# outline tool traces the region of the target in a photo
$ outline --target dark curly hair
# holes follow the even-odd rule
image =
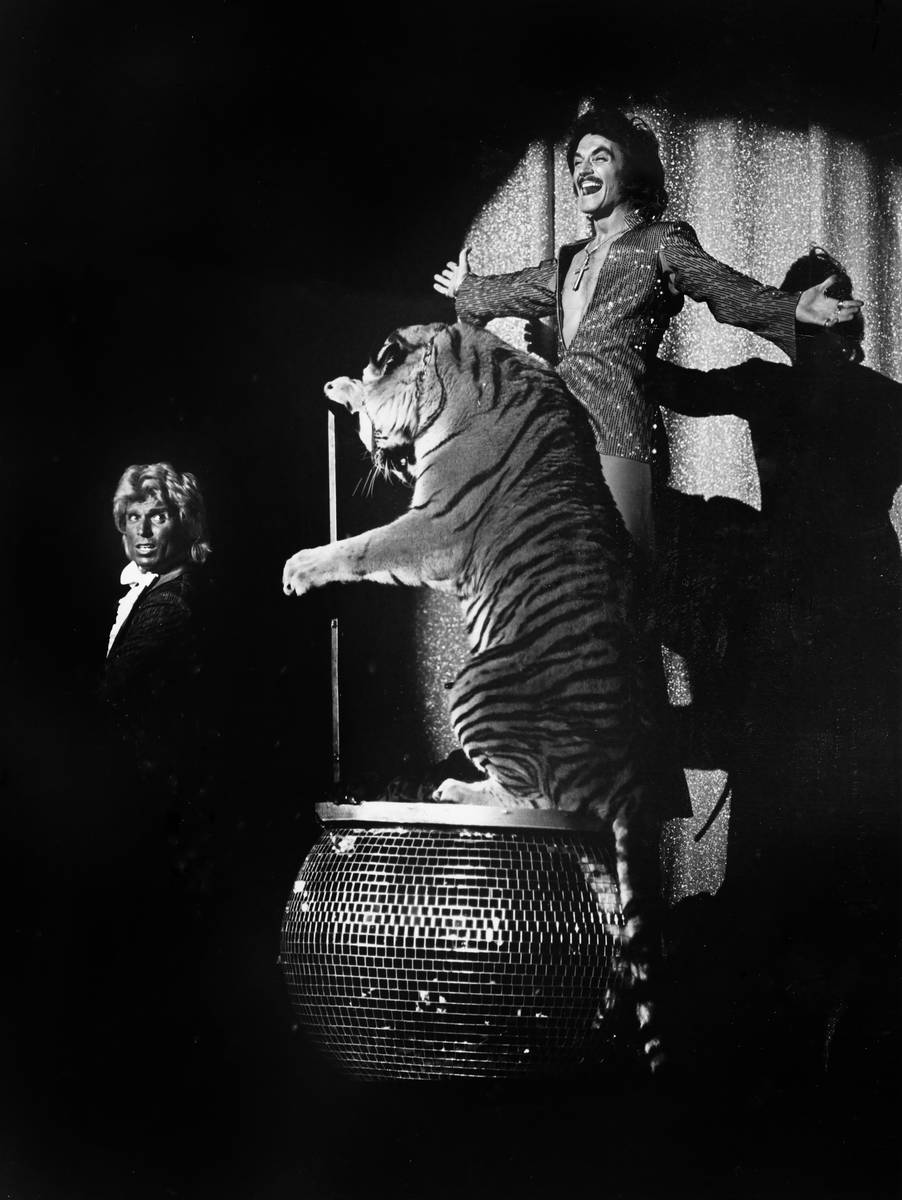
[[[789,292],[801,292],[822,282],[833,274],[838,278],[827,290],[826,295],[839,300],[852,299],[853,290],[852,280],[842,264],[820,246],[812,245],[807,253],[793,262],[780,286],[781,290]],[[864,319],[859,311],[852,319],[833,325],[829,332],[847,360],[856,364],[863,360],[864,352],[861,344],[864,334]]]
[[[629,115],[618,109],[595,105],[578,117],[568,132],[566,151],[568,167],[572,176],[576,150],[583,137],[592,134],[602,136],[617,144],[623,152],[624,162],[623,186],[625,195],[645,221],[659,220],[669,203],[657,137],[648,123],[638,116]]]

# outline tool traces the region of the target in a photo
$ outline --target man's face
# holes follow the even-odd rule
[[[623,201],[623,186],[624,158],[622,149],[618,144],[598,134],[586,134],[579,143],[574,156],[573,173],[573,182],[580,212],[592,217],[606,216]]]
[[[126,556],[143,571],[161,574],[179,564],[187,556],[184,539],[177,517],[158,498],[150,497],[141,501],[133,501],[126,507],[123,539]]]

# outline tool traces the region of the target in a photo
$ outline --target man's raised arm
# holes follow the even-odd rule
[[[537,266],[506,274],[491,276],[478,276],[470,272],[468,259],[469,249],[463,249],[457,262],[449,261],[445,269],[434,276],[434,290],[455,301],[458,318],[474,324],[483,324],[492,318],[513,316],[528,319],[551,315],[556,311],[555,287],[556,275],[556,260],[549,259]]]
[[[679,222],[664,243],[660,252],[661,266],[675,290],[697,301],[706,303],[717,321],[745,328],[774,343],[794,361],[796,357],[796,323],[830,326],[853,318],[863,305],[855,299],[842,301],[827,297],[825,293],[834,281],[832,277],[801,293],[791,293],[761,284],[713,258],[702,248],[694,231],[686,222]]]

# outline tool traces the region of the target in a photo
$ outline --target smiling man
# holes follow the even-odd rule
[[[481,325],[493,317],[556,318],[556,346],[549,356],[591,422],[603,473],[637,551],[638,578],[643,595],[634,618],[644,648],[641,671],[657,712],[652,728],[637,731],[641,756],[648,768],[652,805],[628,816],[633,869],[646,872],[648,895],[656,888],[660,820],[690,813],[686,784],[672,737],[663,670],[648,610],[654,569],[654,462],[662,418],[645,382],[671,318],[681,309],[685,296],[706,303],[718,321],[743,327],[773,342],[795,360],[797,324],[828,325],[852,319],[862,306],[857,300],[841,301],[825,296],[833,277],[803,292],[786,292],[759,284],[707,255],[688,223],[662,219],[668,200],[657,139],[645,121],[614,109],[592,107],[576,121],[568,139],[566,157],[578,208],[591,224],[591,237],[562,247],[557,258],[513,273],[480,277],[469,271],[467,250],[434,277],[437,292],[455,300],[458,318]]]
[[[652,471],[660,422],[658,408],[646,393],[645,380],[670,320],[682,307],[684,295],[707,304],[718,321],[743,327],[775,343],[794,361],[797,322],[824,326],[852,319],[862,306],[858,300],[837,301],[824,295],[833,279],[797,294],[762,285],[708,256],[688,223],[662,219],[668,200],[656,136],[645,122],[615,109],[593,107],[576,121],[567,143],[567,161],[579,210],[591,221],[592,236],[561,248],[558,258],[510,274],[480,277],[469,272],[467,249],[435,277],[435,290],[455,300],[459,318],[480,324],[494,317],[557,318],[556,360],[559,373],[589,415],[606,480],[633,540],[645,557],[653,554]]]

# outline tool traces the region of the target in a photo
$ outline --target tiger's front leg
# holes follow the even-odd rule
[[[340,543],[305,549],[298,552],[286,561],[283,571],[283,589],[286,595],[294,593],[300,596],[316,587],[329,583],[338,578],[338,566],[334,552]]]
[[[408,512],[389,525],[327,545],[301,550],[285,562],[282,581],[285,594],[303,595],[314,588],[336,582],[345,583],[365,580],[378,583],[414,586],[425,584],[440,586],[452,573],[453,563],[451,554],[435,544],[434,532],[417,512]]]

